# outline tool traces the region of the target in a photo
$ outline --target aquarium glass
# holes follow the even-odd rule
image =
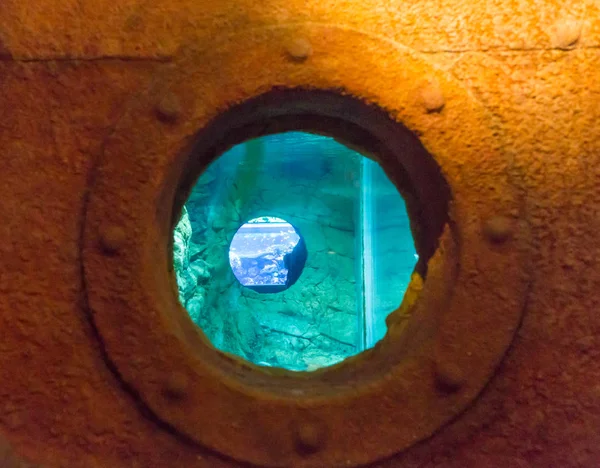
[[[386,333],[385,318],[400,305],[417,259],[404,200],[378,163],[329,137],[301,132],[287,132],[249,140],[233,147],[214,160],[201,175],[186,202],[174,232],[173,256],[180,300],[192,319],[216,348],[259,365],[304,371],[330,366],[375,345]]]

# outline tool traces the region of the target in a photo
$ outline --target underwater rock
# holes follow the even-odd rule
[[[356,334],[357,330],[356,321],[356,315],[352,314],[348,314],[341,312],[336,312],[330,309],[329,308],[320,324],[319,328],[319,332],[329,338],[348,346],[354,346],[356,342]]]
[[[354,219],[349,216],[345,216],[341,216],[324,218],[319,219],[323,226],[327,226],[333,229],[346,232],[348,236],[354,237],[355,229]]]
[[[187,254],[187,249],[192,233],[192,229],[187,209],[184,205],[179,221],[176,226],[174,234],[175,244],[174,249],[175,261],[180,261],[182,255]]]
[[[188,300],[186,304],[186,308],[193,322],[199,325],[201,321],[201,318],[203,313],[205,302],[204,294],[198,293],[198,288],[195,294]]]
[[[193,293],[197,283],[195,276],[191,272],[189,268],[189,245],[192,234],[192,230],[187,209],[183,206],[181,217],[175,228],[174,235],[173,250],[174,266],[178,287],[180,300],[184,306]]]
[[[283,255],[278,251],[268,251],[255,256],[245,256],[231,255],[231,265],[235,275],[240,281],[240,282],[246,286],[257,284],[261,285],[268,284],[279,284],[283,285],[285,282],[283,275],[279,277],[277,273],[284,267],[283,262]]]
[[[255,316],[248,308],[244,308],[239,312],[236,323],[237,329],[239,334],[237,338],[239,344],[244,354],[241,354],[251,361],[255,361],[259,355],[259,351],[263,346],[263,342],[264,338],[262,330]]]
[[[332,302],[329,306],[332,310],[339,311],[346,314],[353,313],[357,307],[355,294],[353,292],[353,288],[351,291],[350,288],[346,294],[341,292],[336,300]]]
[[[304,337],[310,339],[316,335],[313,325],[306,317],[299,316],[295,314],[286,314],[279,312],[271,312],[267,311],[260,314],[258,318],[261,327],[264,329],[266,333],[280,333],[291,336]]]
[[[204,332],[218,348],[225,352],[232,353],[254,362],[263,359],[259,352],[263,347],[264,336],[260,326],[250,307],[246,306],[239,290],[228,288],[227,290],[221,289],[224,293],[219,294],[220,301],[214,302],[215,307],[206,307],[204,312],[207,319],[207,327],[203,327]]]
[[[321,225],[315,222],[305,223],[302,226],[302,234],[306,241],[308,250],[310,251],[311,255],[315,253],[327,250],[327,242],[324,234]]]
[[[354,258],[354,253],[355,241],[353,232],[344,231],[327,226],[323,226],[323,231],[326,238],[327,246],[331,251],[343,256]]]
[[[350,196],[346,197],[340,196],[340,194],[335,192],[331,193],[327,193],[323,189],[319,197],[328,210],[319,214],[319,220],[323,225],[327,225],[349,231],[353,231],[355,221],[352,215],[354,208],[354,204],[355,198]],[[359,193],[357,190],[355,196]]]
[[[205,187],[209,185],[217,179],[218,175],[216,170],[214,169],[209,169],[203,173],[202,178],[203,185],[201,185],[197,186],[200,192],[203,186]]]
[[[192,274],[196,278],[199,285],[203,285],[207,284],[211,276],[210,272],[211,266],[205,261],[201,259],[196,259],[198,260],[191,261],[189,265],[189,269]]]
[[[192,239],[189,244],[189,259],[190,263],[194,263],[197,260],[203,258],[203,254],[208,246],[205,243],[201,244],[194,242],[193,239],[194,236],[192,236]],[[195,231],[192,232],[195,234]]]
[[[221,219],[218,218],[213,222],[212,227],[213,231],[218,232],[222,231],[224,229],[225,225],[225,221]]]
[[[321,196],[310,195],[305,198],[304,210],[309,213],[314,217],[320,217],[327,218],[335,214],[332,208],[323,201]]]

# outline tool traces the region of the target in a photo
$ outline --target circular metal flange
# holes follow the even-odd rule
[[[511,161],[501,151],[486,109],[448,75],[397,44],[351,30],[311,25],[245,31],[203,48],[189,49],[131,105],[104,147],[86,208],[83,249],[85,285],[91,316],[113,369],[158,419],[191,440],[235,459],[265,466],[332,467],[364,464],[400,451],[429,436],[468,407],[493,375],[520,322],[528,289],[527,246],[528,234],[519,194],[510,182]],[[261,369],[214,350],[178,303],[168,244],[172,235],[174,198],[188,160],[208,155],[190,155],[198,131],[231,107],[269,91],[274,87],[336,89],[378,105],[417,135],[439,165],[452,192],[450,220],[429,263],[427,277],[417,298],[410,293],[402,309],[389,316],[387,336],[377,347],[331,368],[307,374]],[[289,43],[310,44],[300,50],[290,56]],[[388,169],[403,162],[387,160]]]

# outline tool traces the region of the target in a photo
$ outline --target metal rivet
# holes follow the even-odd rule
[[[157,104],[155,110],[156,114],[160,121],[167,123],[172,123],[176,122],[181,114],[182,110],[181,104],[179,98],[171,92],[166,92],[168,93],[164,94]]]
[[[427,113],[433,113],[440,112],[445,105],[445,98],[439,86],[435,83],[429,83],[421,89],[421,96],[423,104]]]
[[[6,47],[4,43],[0,40],[0,58],[9,58],[11,57],[11,53],[10,52]]]
[[[142,16],[138,14],[131,14],[126,20],[124,24],[124,29],[127,31],[134,31],[139,32],[144,30],[144,20]]]
[[[457,391],[464,385],[465,379],[463,371],[457,364],[450,362],[437,360],[435,364],[435,378],[436,386],[441,390],[448,393],[452,393]]]
[[[562,49],[568,49],[574,46],[579,41],[581,33],[581,26],[580,22],[570,19],[572,20],[563,20],[559,22],[554,26],[554,30],[551,38],[553,46]]]
[[[163,391],[164,395],[172,399],[180,399],[184,397],[187,393],[189,385],[189,380],[186,374],[181,372],[175,371],[171,373],[165,382],[163,387]]]
[[[124,245],[126,241],[126,233],[124,229],[119,226],[114,225],[110,225],[101,229],[100,236],[100,244],[103,251],[108,254],[114,254],[121,250]]]
[[[296,424],[294,430],[294,440],[296,449],[299,453],[308,454],[314,453],[321,449],[324,446],[326,437],[326,431],[324,425],[316,421],[303,421]]]
[[[512,236],[512,222],[509,218],[502,216],[494,216],[486,221],[483,228],[484,233],[487,239],[495,243],[501,243],[506,241]]]
[[[588,335],[590,336],[583,337],[574,342],[579,351],[583,353],[587,353],[593,349],[595,345],[596,341],[596,337],[592,335]]]
[[[286,47],[286,51],[290,58],[296,61],[303,61],[307,59],[312,53],[312,47],[310,43],[307,39],[303,38],[294,38],[288,43]]]

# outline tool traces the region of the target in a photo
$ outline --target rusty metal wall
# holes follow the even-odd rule
[[[2,0],[0,14],[0,432],[20,455],[40,465],[73,467],[154,466],[234,467],[241,463],[198,446],[148,415],[107,364],[103,349],[88,318],[82,263],[85,204],[92,184],[93,169],[101,160],[110,135],[123,135],[123,120],[137,133],[128,112],[148,98],[178,71],[193,67],[195,79],[182,94],[195,96],[194,106],[209,115],[264,89],[264,82],[279,86],[305,84],[330,88],[337,84],[370,101],[386,95],[385,107],[397,112],[409,128],[433,127],[422,134],[423,145],[434,154],[468,167],[471,161],[462,153],[444,154],[444,147],[454,145],[453,137],[393,102],[412,102],[398,86],[405,63],[411,75],[436,83],[419,94],[425,109],[436,113],[444,104],[451,112],[454,99],[465,110],[451,128],[476,146],[479,135],[494,136],[497,151],[510,161],[510,178],[523,202],[520,214],[529,227],[531,287],[520,328],[500,369],[469,410],[429,439],[373,466],[386,467],[591,467],[600,465],[600,124],[600,5],[594,0],[571,2],[550,1],[374,0],[265,1],[177,0],[162,4],[137,0],[37,2]],[[299,62],[283,69],[265,54],[277,50]],[[163,118],[186,111],[167,101],[157,104]],[[505,177],[483,163],[478,167],[485,179]],[[515,291],[507,286],[497,299],[509,301]]]

